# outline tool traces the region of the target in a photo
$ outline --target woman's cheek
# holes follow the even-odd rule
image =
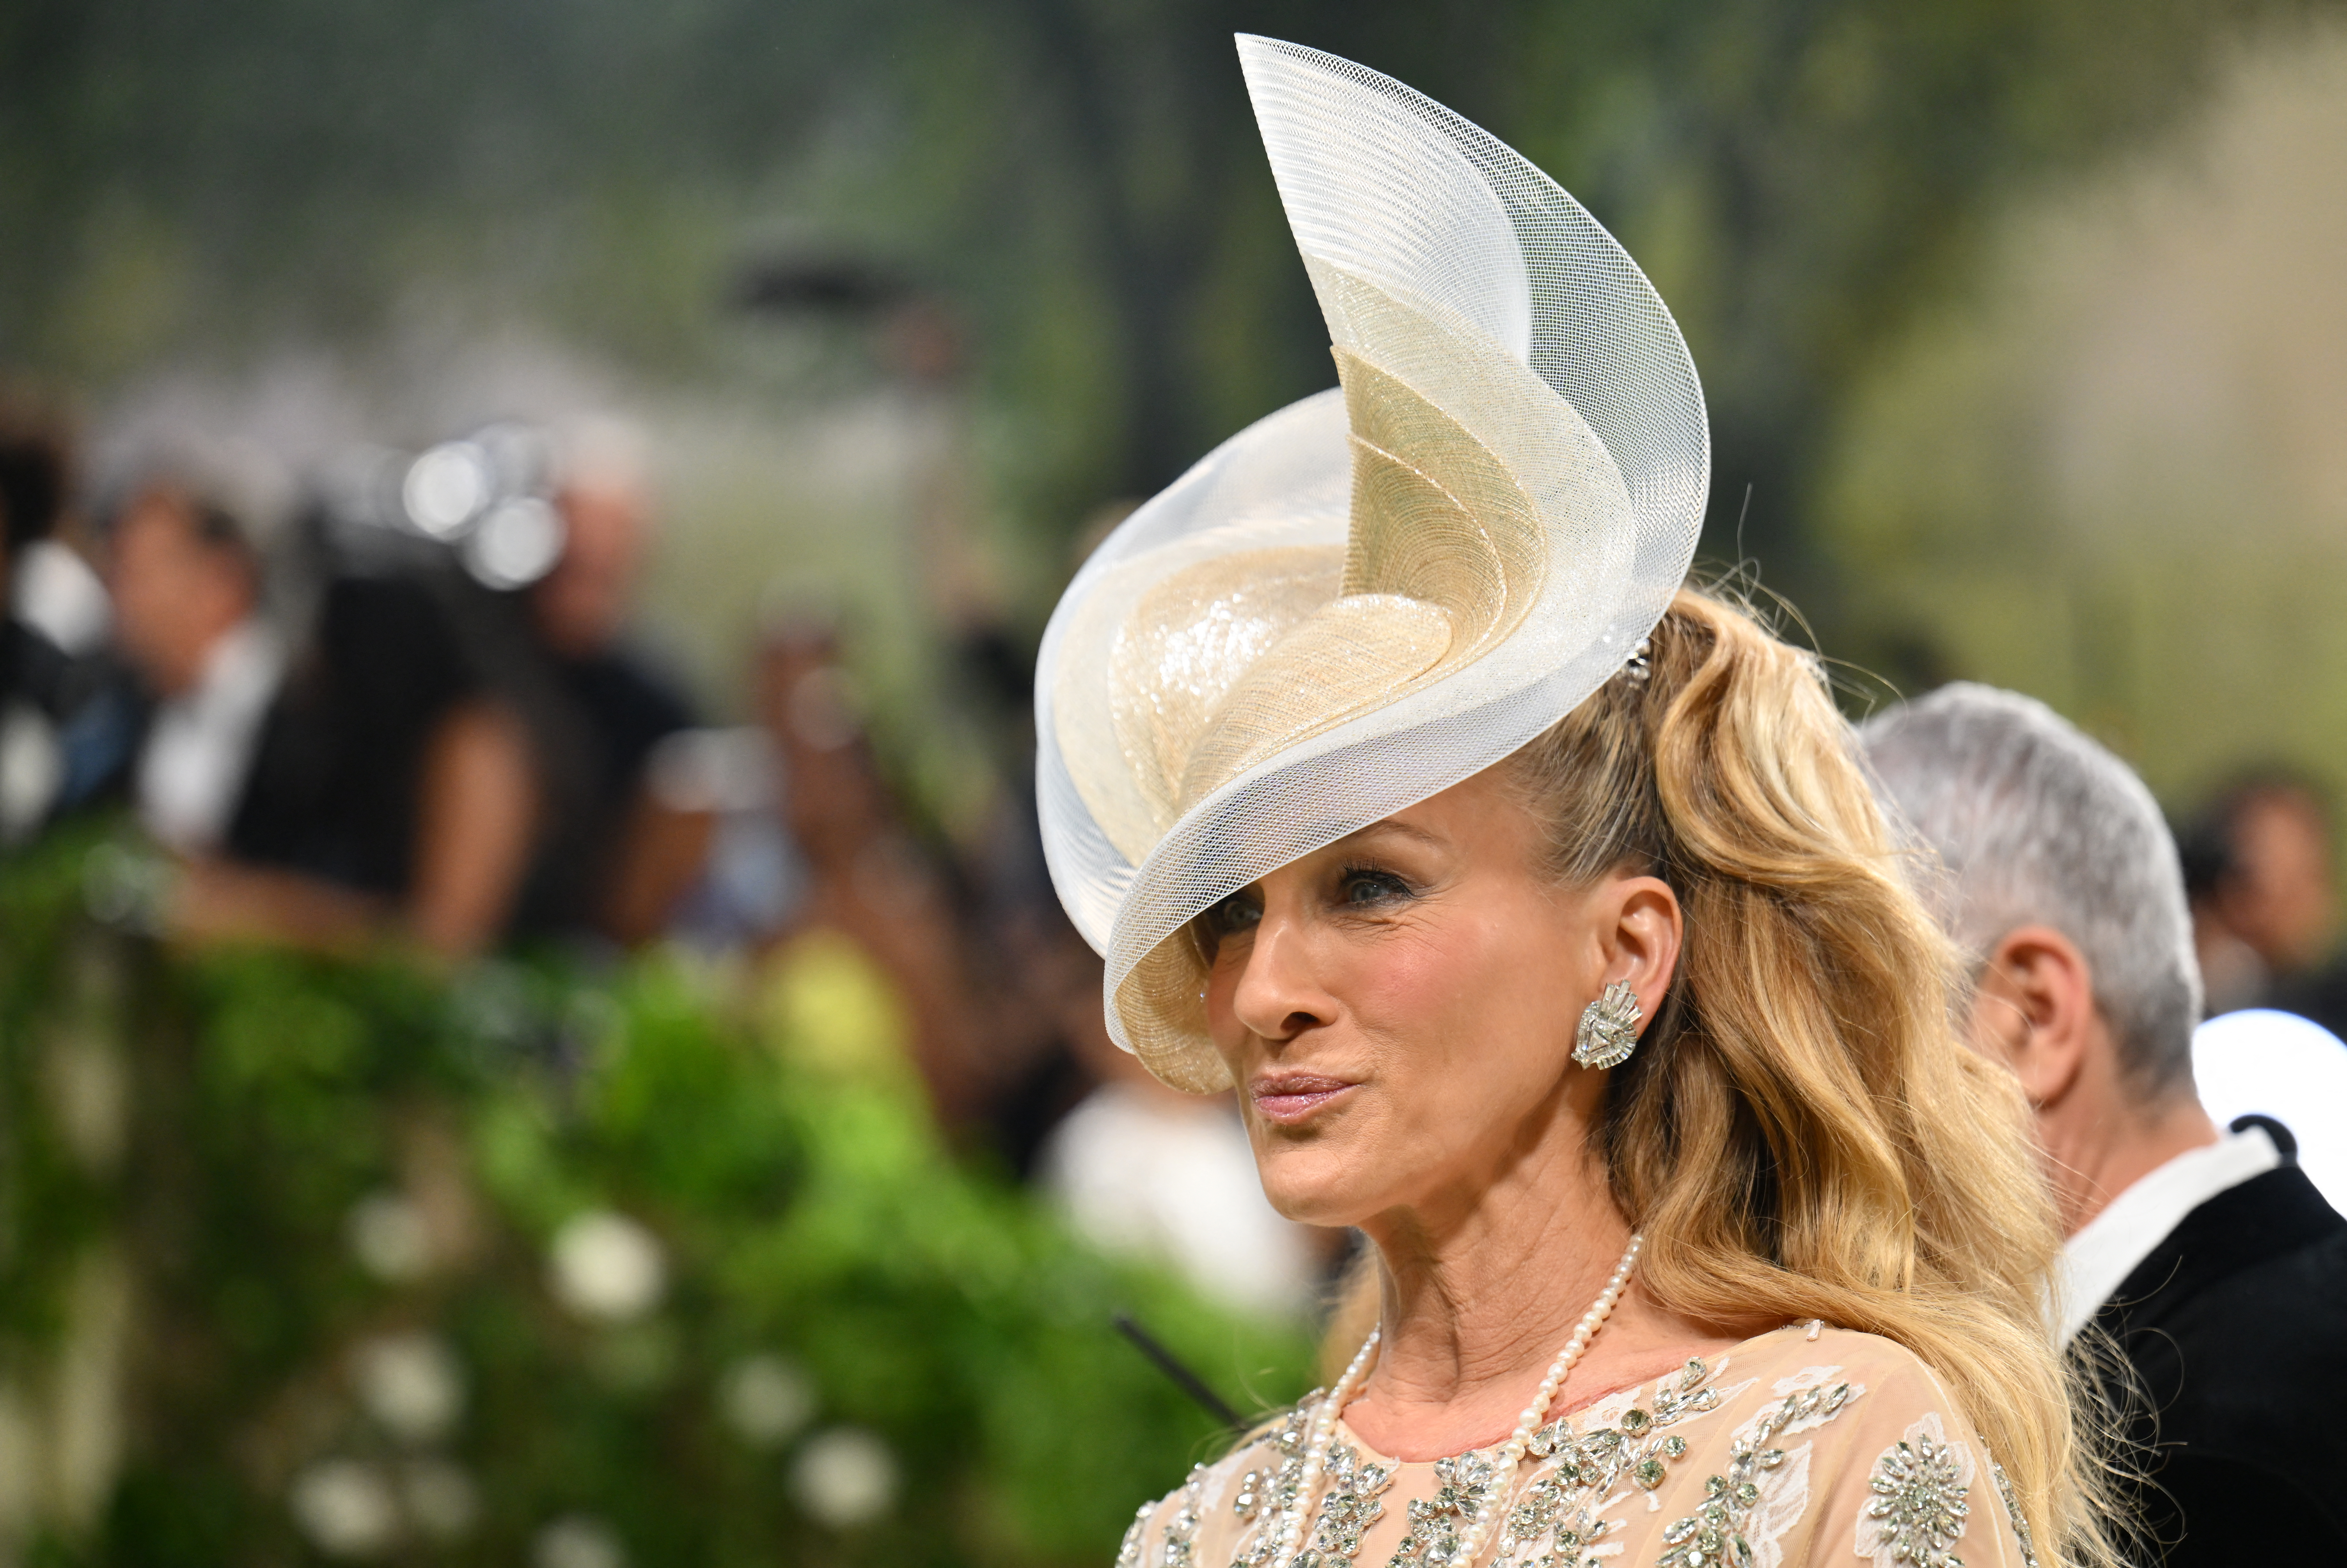
[[[1414,1055],[1440,1055],[1424,1048],[1456,1038],[1476,1012],[1495,999],[1493,987],[1506,984],[1506,976],[1491,974],[1481,931],[1453,931],[1440,934],[1410,935],[1384,945],[1373,960],[1362,965],[1353,982],[1357,1016],[1377,1034],[1419,1047]]]

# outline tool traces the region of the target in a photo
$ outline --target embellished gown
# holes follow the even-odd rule
[[[1803,1324],[1764,1334],[1656,1380],[1614,1392],[1542,1428],[1513,1477],[1495,1477],[1491,1449],[1424,1463],[1394,1461],[1369,1450],[1340,1422],[1300,1568],[1450,1568],[1461,1538],[1490,1488],[1504,1484],[1507,1502],[1481,1558],[1485,1568],[1781,1568],[1869,1562],[1878,1568],[2037,1568],[2033,1542],[1999,1467],[1959,1417],[1950,1393],[1913,1353],[1881,1337]],[[1179,1491],[1142,1509],[1117,1559],[1119,1568],[1268,1568],[1300,1475],[1316,1393],[1288,1415],[1255,1430],[1221,1461],[1197,1467]]]

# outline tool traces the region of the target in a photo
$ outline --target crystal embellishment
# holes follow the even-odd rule
[[[1388,1568],[1450,1568],[1459,1557],[1467,1532],[1492,1489],[1505,1481],[1486,1453],[1474,1452],[1436,1461],[1437,1491],[1430,1500],[1409,1501],[1407,1510],[1409,1528],[1389,1561]]]
[[[1323,1501],[1310,1543],[1296,1559],[1296,1568],[1350,1568],[1358,1553],[1364,1532],[1384,1516],[1384,1507],[1378,1497],[1392,1482],[1392,1471],[1384,1465],[1365,1462],[1351,1446],[1340,1443],[1331,1449],[1327,1460],[1328,1491]]]
[[[1588,1004],[1578,1025],[1573,1060],[1586,1067],[1602,1071],[1626,1062],[1637,1047],[1641,1010],[1635,992],[1625,980],[1616,980],[1608,986],[1597,999]]]
[[[1249,1471],[1241,1478],[1233,1501],[1234,1514],[1242,1522],[1252,1521],[1260,1509],[1266,1473],[1258,1469]]]
[[[1261,1568],[1276,1557],[1283,1523],[1299,1503],[1310,1414],[1323,1396],[1317,1389],[1276,1425],[1263,1430],[1255,1446],[1270,1450],[1265,1460],[1251,1467],[1242,1481],[1232,1504],[1241,1522],[1255,1524],[1251,1537],[1244,1533],[1231,1568]]]
[[[1162,1530],[1162,1545],[1155,1568],[1190,1568],[1195,1559],[1195,1535],[1202,1520],[1198,1508],[1208,1470],[1203,1463],[1194,1467],[1176,1499],[1175,1507]]]
[[[1992,1457],[1987,1461],[1990,1472],[2016,1538],[2024,1568],[2040,1568],[2029,1523],[2020,1507],[2013,1482],[2001,1464]]]
[[[1611,1562],[1608,1546],[1593,1554],[1586,1551],[1620,1524],[1599,1516],[1598,1507],[1626,1483],[1651,1493],[1666,1481],[1669,1463],[1688,1451],[1685,1439],[1664,1430],[1719,1407],[1722,1398],[1713,1384],[1718,1369],[1699,1358],[1689,1360],[1678,1375],[1657,1383],[1651,1399],[1624,1410],[1612,1424],[1575,1435],[1569,1419],[1560,1419],[1535,1432],[1527,1451],[1551,1463],[1522,1493],[1503,1520],[1493,1568],[1590,1568]],[[1395,1556],[1388,1568],[1419,1568],[1419,1560]]]
[[[1872,1557],[1879,1568],[1910,1564],[1917,1568],[1962,1568],[1962,1560],[1950,1550],[1963,1535],[1969,1510],[1965,1496],[1971,1482],[1971,1460],[1962,1444],[1944,1440],[1936,1417],[1928,1415],[1879,1457],[1868,1486],[1871,1494],[1861,1511],[1858,1529],[1859,1553]]]
[[[1140,1568],[1148,1522],[1156,1506],[1153,1501],[1141,1505],[1134,1520],[1125,1534],[1115,1561],[1114,1568]]]

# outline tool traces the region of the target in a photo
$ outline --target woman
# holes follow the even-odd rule
[[[1338,1377],[1135,1520],[1123,1564],[2034,1564],[2092,1546],[2063,1387],[2038,1310],[2057,1237],[2026,1154],[2017,1099],[1949,1032],[1947,952],[1908,890],[1816,663],[1719,599],[1679,589],[1700,518],[1706,459],[1701,397],[1675,325],[1637,270],[1586,213],[1500,142],[1396,83],[1317,52],[1249,37],[1240,50],[1284,201],[1331,329],[1342,386],[1245,431],[1124,524],[1072,584],[1047,636],[1039,683],[1043,818],[1056,880],[1073,917],[1107,956],[1111,1032],[1163,1080],[1198,1093],[1236,1087],[1267,1195],[1291,1218],[1360,1229],[1377,1257],[1378,1324]]]

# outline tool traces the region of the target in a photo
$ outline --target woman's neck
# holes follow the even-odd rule
[[[1496,1181],[1477,1184],[1472,1196],[1386,1214],[1363,1225],[1385,1264],[1381,1343],[1374,1369],[1345,1419],[1360,1439],[1385,1455],[1404,1460],[1435,1459],[1501,1441],[1513,1429],[1549,1367],[1605,1286],[1630,1239],[1594,1161],[1578,1158],[1522,1161]],[[1595,1396],[1645,1380],[1742,1337],[1699,1326],[1665,1310],[1641,1289],[1633,1283],[1555,1399],[1549,1417],[1573,1409]]]

